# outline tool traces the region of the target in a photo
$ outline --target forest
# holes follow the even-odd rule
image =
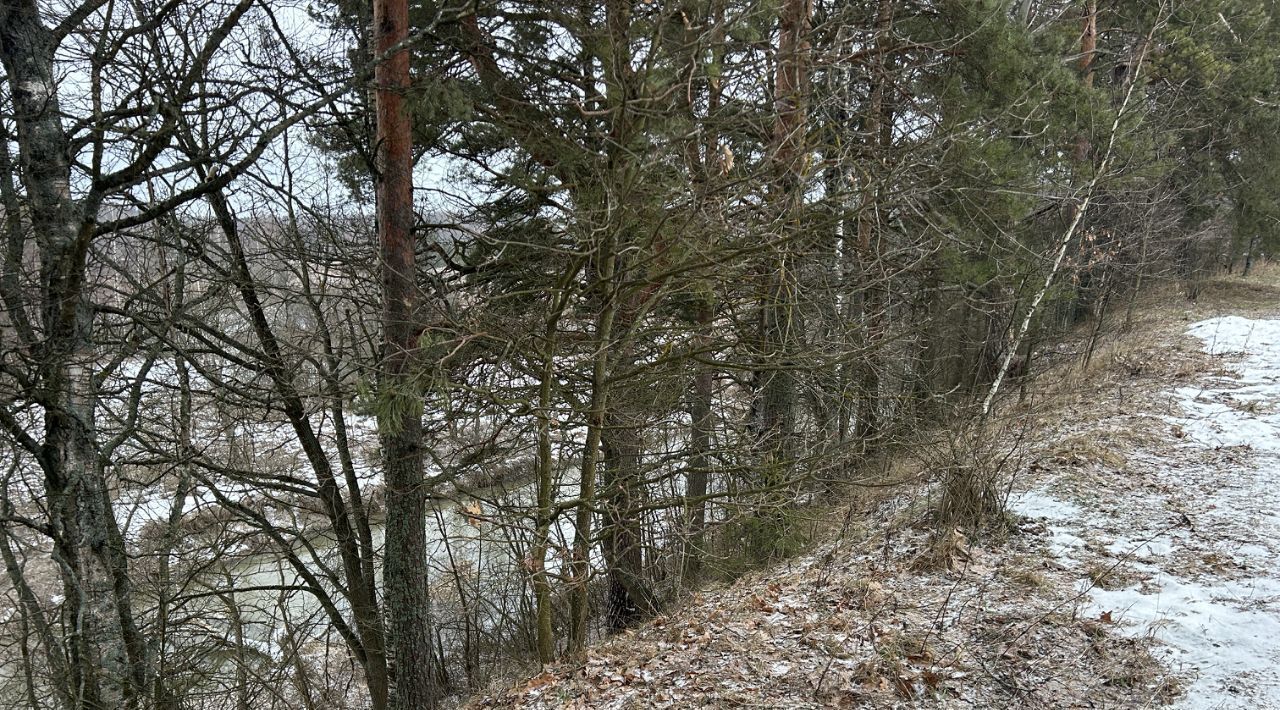
[[[722,585],[810,550],[823,507],[861,490],[909,488],[923,530],[976,540],[1008,525],[1012,467],[997,439],[1020,426],[1019,403],[1036,397],[1043,355],[1066,335],[1081,339],[1080,361],[1140,321],[1150,293],[1194,303],[1214,277],[1260,270],[1280,240],[1280,7],[1267,0],[0,0],[0,558],[0,706],[46,710],[453,707],[500,684],[588,656],[594,645],[679,609],[707,585]],[[904,456],[929,464],[904,477]]]

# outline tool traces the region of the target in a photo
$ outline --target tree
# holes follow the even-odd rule
[[[1276,239],[1276,24],[1269,0],[1219,0],[1167,9],[1145,1],[1037,0],[913,3],[896,0],[609,0],[601,5],[514,1],[332,0],[303,15],[260,0],[68,5],[16,0],[0,7],[0,62],[7,79],[0,103],[0,556],[14,613],[0,622],[1,700],[31,707],[423,707],[485,684],[494,670],[582,655],[594,638],[638,624],[707,579],[724,579],[804,545],[809,504],[880,478],[940,427],[965,433],[936,482],[954,487],[934,515],[940,531],[999,519],[1000,492],[962,459],[1042,340],[1086,324],[1085,360],[1107,331],[1110,305],[1172,277],[1194,288],[1215,264],[1253,263]]]
[[[391,656],[394,664],[394,706],[405,710],[434,706],[436,693],[434,686],[435,663],[431,640],[431,622],[428,590],[426,528],[426,487],[422,458],[422,399],[416,388],[413,361],[419,335],[412,184],[413,159],[411,130],[404,94],[409,84],[409,51],[399,46],[408,39],[408,5],[406,0],[376,0],[374,4],[374,47],[379,59],[375,72],[377,114],[378,226],[382,263],[383,305],[383,357],[379,385],[385,397],[379,417],[387,491],[386,553],[384,574]]]
[[[0,56],[8,79],[30,225],[40,260],[40,294],[31,304],[16,289],[12,276],[6,285],[5,303],[25,351],[19,379],[44,418],[37,429],[29,426],[6,407],[0,422],[43,470],[49,513],[47,532],[54,541],[54,558],[62,575],[69,681],[68,704],[85,708],[139,705],[153,681],[146,639],[136,620],[129,563],[120,530],[113,514],[104,469],[110,453],[99,445],[96,419],[94,309],[90,301],[87,264],[93,239],[119,225],[102,222],[101,210],[107,197],[136,186],[158,168],[159,159],[174,140],[177,108],[194,93],[196,82],[252,3],[240,2],[220,18],[181,74],[171,75],[175,91],[135,154],[113,171],[104,163],[110,124],[100,123],[85,135],[93,156],[85,195],[73,196],[73,138],[64,127],[54,61],[61,44],[84,23],[102,22],[106,31],[121,11],[103,10],[104,2],[83,3],[52,27],[45,26],[42,9],[33,1],[6,4],[0,19]],[[19,273],[24,250],[18,214],[8,213],[10,273]],[[100,64],[122,49],[118,35],[103,31],[94,61]],[[201,185],[170,198],[168,208],[186,202],[210,185]],[[121,221],[141,223],[152,216],[144,214]],[[101,99],[101,80],[93,85]]]

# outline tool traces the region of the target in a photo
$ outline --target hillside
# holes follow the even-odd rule
[[[0,318],[0,707],[33,710],[428,710],[454,706],[1055,707],[1276,707],[1276,687],[1276,467],[1280,222],[1280,4],[1275,0],[476,0],[1,1],[0,10]]]
[[[1017,449],[1009,506],[1012,526],[1007,534],[969,539],[958,531],[939,540],[920,522],[926,488],[908,486],[814,513],[833,522],[825,541],[798,558],[691,596],[679,609],[592,648],[583,663],[556,666],[477,702],[476,707],[572,708],[691,707],[1115,707],[1256,708],[1280,706],[1280,685],[1273,672],[1280,659],[1280,564],[1280,516],[1274,476],[1280,465],[1275,403],[1280,380],[1280,320],[1275,320],[1280,288],[1226,279],[1209,284],[1197,305],[1179,300],[1150,302],[1129,333],[1114,335],[1081,372],[1078,349],[1069,342],[1053,349],[1052,363],[1037,375],[1043,398],[1006,408],[1005,445]]]

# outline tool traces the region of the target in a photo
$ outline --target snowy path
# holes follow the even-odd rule
[[[1184,681],[1186,693],[1174,706],[1197,710],[1213,708],[1280,708],[1280,321],[1229,316],[1196,323],[1187,332],[1203,341],[1205,352],[1222,359],[1223,370],[1172,391],[1173,411],[1155,421],[1160,433],[1145,451],[1129,452],[1125,470],[1114,472],[1114,485],[1093,489],[1082,485],[1072,496],[1053,483],[1024,495],[1013,505],[1023,516],[1044,519],[1051,534],[1047,549],[1058,561],[1081,574],[1082,615],[1118,625],[1120,633],[1154,637],[1159,643],[1152,653]],[[1126,417],[1111,418],[1113,427]]]

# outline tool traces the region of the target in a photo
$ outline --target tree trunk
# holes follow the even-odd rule
[[[577,260],[574,267],[566,270],[558,285],[557,291],[545,324],[542,347],[537,418],[537,484],[534,540],[531,546],[529,571],[535,600],[536,649],[540,663],[545,665],[554,661],[556,642],[553,628],[551,583],[546,567],[546,558],[550,545],[551,530],[554,520],[555,471],[551,436],[553,387],[560,322],[569,301],[571,284],[580,271],[583,260]]]
[[[186,500],[192,486],[192,473],[189,458],[194,449],[193,434],[193,399],[188,364],[185,356],[181,353],[174,355],[174,365],[179,393],[179,402],[176,414],[177,436],[175,460],[180,461],[165,530],[158,553],[159,567],[157,590],[155,645],[157,656],[155,660],[156,671],[152,691],[152,703],[156,710],[179,710],[182,701],[169,683],[168,658],[172,599],[180,588],[172,581],[171,560],[182,539],[181,526]],[[170,318],[176,318],[183,307],[186,285],[186,253],[179,252],[172,285],[165,283],[165,300]]]
[[[345,580],[345,591],[350,603],[360,637],[352,643],[352,650],[362,665],[374,710],[387,707],[388,679],[384,626],[378,609],[373,571],[363,562],[367,556],[361,550],[361,533],[353,527],[347,504],[337,483],[329,456],[308,416],[302,395],[293,384],[292,374],[281,344],[270,324],[250,268],[235,217],[221,190],[213,190],[208,198],[227,240],[232,263],[232,276],[265,356],[264,368],[273,385],[281,406],[316,478],[319,497],[335,534]]]
[[[603,215],[605,228],[614,236],[607,240],[618,254],[614,259],[611,279],[600,278],[606,300],[619,300],[613,326],[616,337],[606,345],[613,353],[608,370],[612,381],[635,366],[634,332],[657,285],[636,286],[641,271],[633,252],[641,246],[641,206],[630,204],[638,167],[636,139],[641,135],[644,117],[632,107],[642,99],[632,56],[632,0],[609,0],[604,7],[609,51],[602,57],[607,103],[610,107],[605,188],[597,213]],[[644,581],[639,502],[646,494],[640,468],[644,448],[642,396],[638,383],[609,384],[615,392],[610,395],[600,431],[602,454],[603,513],[605,517],[601,531],[602,551],[608,573],[608,598],[605,612],[609,628],[620,631],[654,609],[653,599]]]
[[[870,163],[880,167],[861,188],[862,200],[858,214],[858,236],[861,261],[860,273],[863,280],[862,317],[865,345],[869,350],[862,365],[856,432],[857,441],[866,450],[873,448],[879,435],[880,393],[881,389],[879,356],[877,350],[884,336],[887,301],[887,285],[876,271],[881,265],[881,224],[879,182],[885,167],[885,153],[892,139],[892,111],[886,98],[889,80],[887,61],[893,18],[892,0],[879,0],[876,17],[876,51],[864,121],[865,144],[871,158]]]
[[[1085,3],[1080,45],[1080,53],[1078,65],[1082,83],[1086,89],[1092,88],[1094,81],[1094,73],[1093,68],[1097,42],[1097,0],[1089,0]],[[1073,157],[1077,163],[1083,163],[1087,158],[1091,148],[1091,142],[1086,134],[1081,133],[1077,139]]]
[[[409,86],[409,54],[404,48],[386,56],[408,36],[408,0],[374,0],[374,44],[378,62],[375,70],[378,154],[377,215],[381,253],[383,300],[383,346],[380,387],[385,397],[378,415],[386,492],[385,608],[394,682],[392,706],[401,710],[414,710],[436,706],[435,667],[428,586],[425,483],[422,456],[422,396],[414,382],[413,367],[418,335],[414,321],[417,301],[412,173],[413,165],[411,126],[404,95]]]
[[[1248,277],[1253,264],[1255,247],[1259,237],[1252,233],[1248,240],[1241,277]]]
[[[686,584],[694,582],[700,575],[705,554],[706,500],[714,424],[713,413],[714,373],[710,366],[695,361],[695,370],[690,408],[691,425],[690,436],[690,454],[686,477],[686,499],[692,501],[688,505],[688,539],[685,543],[682,566],[682,576]],[[694,321],[700,335],[695,341],[700,354],[710,346],[710,334],[714,313],[712,298],[708,293],[698,305]]]
[[[603,429],[603,472],[605,524],[602,530],[602,549],[608,573],[606,619],[610,629],[616,631],[627,628],[654,610],[654,602],[643,577],[644,566],[643,539],[638,497],[643,495],[641,465],[643,446],[641,422],[635,420],[634,406],[620,407],[616,405],[609,410]]]
[[[709,358],[713,347],[713,329],[717,298],[713,284],[708,281],[699,281],[691,318],[695,331],[692,388],[690,394],[690,450],[685,477],[687,539],[683,541],[680,580],[686,586],[695,583],[701,574],[706,550],[705,533],[711,447],[713,443],[713,405],[715,370],[702,358]],[[702,136],[693,136],[685,143],[686,163],[695,192],[695,202],[708,216],[706,232],[715,236],[724,223],[723,198],[714,194],[713,181],[717,175],[723,178],[731,166],[721,154],[721,136],[704,123]],[[689,73],[706,75],[706,117],[712,120],[718,115],[722,102],[723,88],[717,73],[725,60],[724,0],[713,0],[708,7],[708,28],[692,27],[687,41],[690,53],[686,58]],[[704,67],[696,51],[701,46],[698,39],[704,31],[709,35],[710,65]],[[699,121],[691,93],[685,101],[690,121],[696,125]],[[712,242],[701,242],[709,247]]]
[[[759,335],[760,357],[765,361],[757,374],[756,426],[765,454],[764,469],[775,471],[767,477],[773,479],[792,455],[795,418],[795,386],[791,363],[800,329],[797,317],[792,241],[804,170],[807,67],[806,58],[811,5],[809,0],[785,0],[779,11],[779,34],[773,96],[775,112],[772,142],[772,184],[770,192],[775,211],[779,235],[777,251],[763,274],[766,286],[760,312]],[[766,487],[778,481],[765,480]]]
[[[71,146],[62,124],[53,63],[58,38],[40,22],[40,9],[33,0],[15,0],[0,8],[0,57],[9,79],[31,223],[39,249],[43,304],[42,315],[43,335],[36,398],[44,410],[44,436],[38,459],[43,470],[57,562],[64,581],[64,617],[71,642],[69,681],[80,707],[133,707],[147,690],[150,672],[145,641],[134,619],[131,585],[123,540],[112,510],[96,439],[94,353],[92,338],[93,310],[85,292],[86,261],[95,226],[100,195],[92,192],[79,203],[71,194]],[[104,670],[114,684],[103,688]]]
[[[534,540],[531,546],[529,570],[535,599],[536,647],[539,662],[545,665],[555,660],[555,640],[552,619],[551,589],[546,568],[546,557],[549,547],[552,518],[552,497],[554,493],[554,467],[551,436],[551,418],[550,414],[554,363],[556,319],[549,319],[543,357],[543,368],[539,389],[537,456],[537,483]]]
[[[573,593],[571,597],[569,654],[575,656],[585,653],[590,623],[590,592],[592,536],[596,497],[596,479],[602,431],[608,404],[609,384],[608,380],[609,346],[612,341],[613,324],[615,312],[614,299],[606,295],[596,318],[594,343],[595,353],[592,359],[590,401],[587,417],[587,429],[580,470],[579,498],[576,512],[572,562]],[[601,283],[609,283],[613,277],[614,254],[612,240],[606,239],[601,250],[603,258],[599,271]]]
[[[796,393],[794,362],[802,329],[796,244],[799,233],[798,221],[806,159],[805,145],[808,33],[812,8],[809,0],[785,0],[779,8],[779,30],[773,91],[774,121],[771,149],[772,174],[769,195],[776,241],[773,252],[760,265],[762,292],[756,336],[756,364],[752,423],[760,452],[759,473],[754,484],[766,493],[748,545],[751,555],[760,561],[779,555],[788,536],[785,508],[788,503],[782,489],[792,475],[795,455]]]

